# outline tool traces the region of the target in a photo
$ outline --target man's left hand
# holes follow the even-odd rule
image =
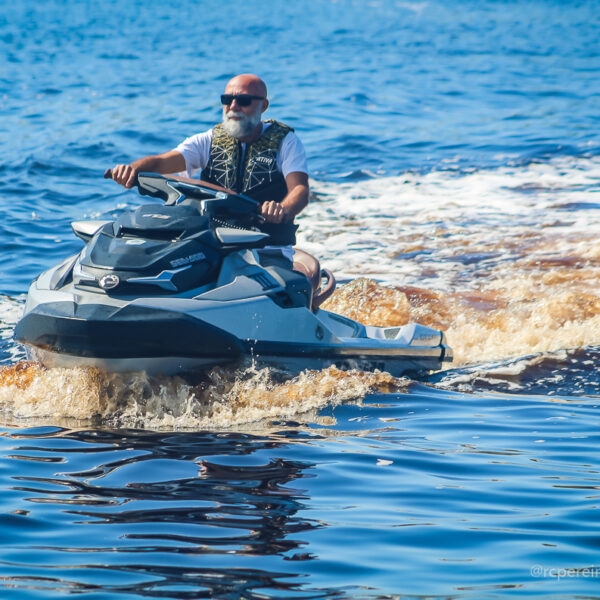
[[[279,203],[274,201],[265,201],[261,206],[261,214],[267,222],[274,223],[281,223],[287,220],[287,212],[283,206]]]

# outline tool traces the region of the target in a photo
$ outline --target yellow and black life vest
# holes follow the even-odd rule
[[[214,127],[208,163],[201,173],[203,180],[244,194],[260,202],[271,200],[281,202],[287,194],[287,186],[282,173],[277,168],[277,154],[283,140],[288,133],[294,130],[291,127],[273,120],[268,120],[269,126],[255,142],[247,145],[243,154],[241,142],[227,133],[221,122]],[[277,224],[266,223],[261,226],[262,230],[271,235],[273,244],[284,245],[295,243],[295,232],[297,228],[293,223]]]
[[[284,137],[294,129],[275,121],[266,121],[272,125],[266,128],[258,140],[246,146],[242,164],[242,146],[240,141],[226,133],[222,124],[217,124],[214,128],[208,163],[202,173],[202,179],[240,193],[243,193],[258,200],[272,200],[281,201],[287,192],[286,188],[280,189],[282,182],[285,187],[285,181],[281,172],[277,168],[277,154]],[[263,196],[262,191],[277,185],[277,194],[270,193],[270,197],[258,198],[256,194]],[[274,196],[279,196],[283,193],[280,199]]]

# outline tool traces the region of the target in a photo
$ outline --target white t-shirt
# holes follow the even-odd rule
[[[187,138],[173,150],[182,154],[185,160],[187,176],[192,178],[195,171],[205,168],[208,163],[213,135],[213,129],[206,131]],[[302,143],[292,130],[284,137],[277,154],[277,167],[282,173],[285,179],[289,173],[298,172],[308,173],[305,149]],[[263,122],[263,131],[272,124]],[[242,152],[245,152],[246,144],[242,144]]]

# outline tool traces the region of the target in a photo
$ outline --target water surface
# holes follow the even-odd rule
[[[72,594],[105,600],[140,598],[499,598],[504,596],[599,598],[598,523],[600,300],[599,3],[554,1],[414,2],[330,0],[297,3],[182,1],[175,7],[152,0],[130,2],[20,1],[0,6],[0,362],[2,548],[0,552],[1,598],[63,598]],[[112,217],[144,201],[101,177],[113,164],[169,149],[219,120],[218,96],[232,74],[254,71],[267,79],[272,104],[267,115],[291,124],[307,146],[313,199],[301,217],[299,245],[319,256],[343,283],[328,307],[370,324],[393,325],[416,321],[444,329],[457,357],[453,367],[419,382],[333,369],[291,376],[249,365],[212,371],[199,381],[44,368],[27,362],[11,338],[31,279],[82,246],[70,231],[70,220]]]

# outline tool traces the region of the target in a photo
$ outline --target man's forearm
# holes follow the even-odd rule
[[[112,170],[112,179],[128,188],[132,187],[136,182],[137,174],[141,172],[151,172],[164,174],[180,172],[186,169],[186,164],[183,155],[175,150],[159,155],[146,156],[129,164],[123,164],[115,165]]]
[[[282,201],[281,204],[285,211],[286,215],[286,220],[291,220],[303,210],[308,205],[309,199],[309,190],[308,186],[302,185],[297,185],[292,189]]]
[[[131,163],[131,165],[137,172],[141,172],[145,171],[164,174],[182,171],[186,169],[185,161],[182,155],[177,152],[170,152],[160,155],[146,156]]]
[[[161,171],[158,170],[160,166],[161,160],[159,156],[147,156],[130,163],[130,166],[138,172],[149,172],[158,173]]]

